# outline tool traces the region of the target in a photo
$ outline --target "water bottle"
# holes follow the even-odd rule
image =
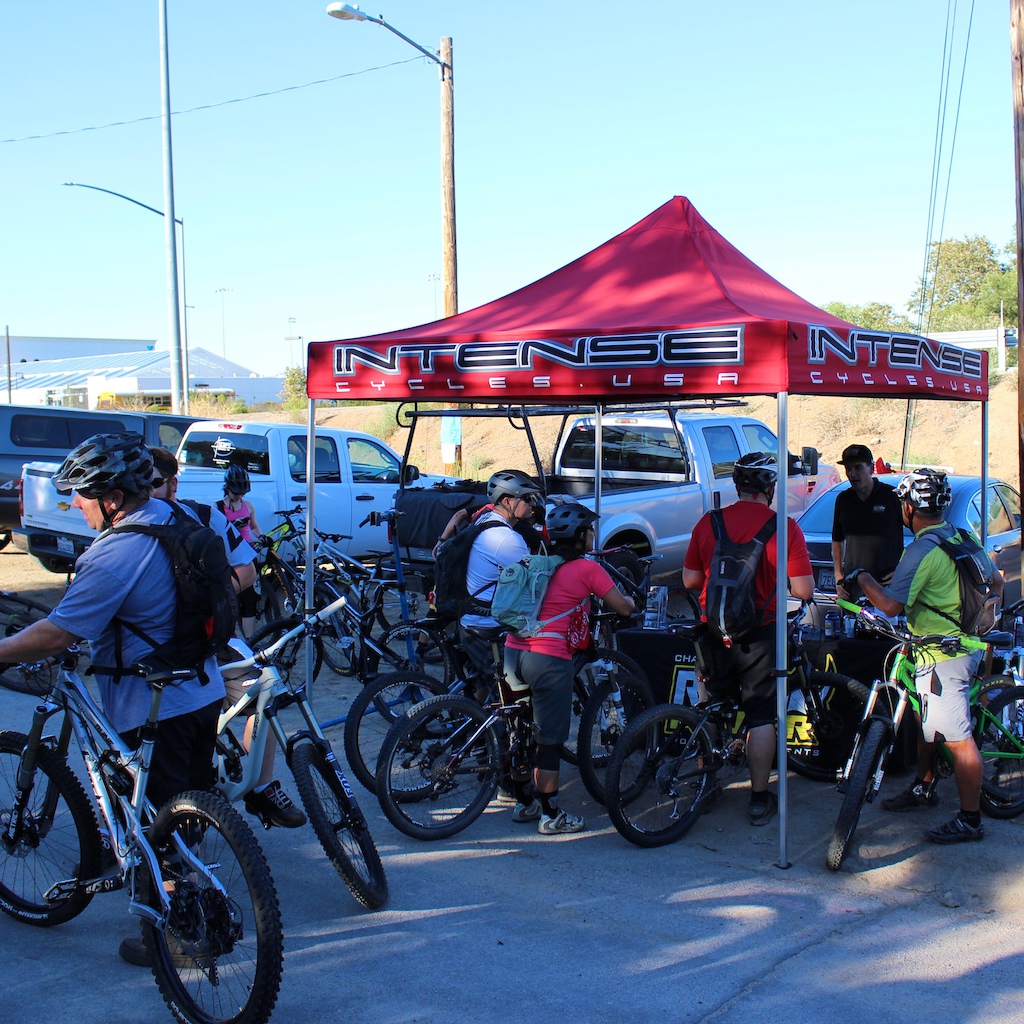
[[[1018,616],[1014,619],[1013,628],[1013,646],[1016,648],[1024,647],[1024,617]]]
[[[835,611],[830,611],[824,615],[824,636],[829,639],[836,638],[839,631],[839,614]]]

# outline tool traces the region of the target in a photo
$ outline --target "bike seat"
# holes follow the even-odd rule
[[[472,627],[463,625],[461,628],[468,634],[481,640],[489,643],[498,640],[504,639],[508,634],[509,630],[501,626],[493,627]]]

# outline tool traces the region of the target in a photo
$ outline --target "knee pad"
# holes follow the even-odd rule
[[[561,755],[561,745],[543,744],[538,746],[535,768],[545,771],[558,771],[560,767]]]

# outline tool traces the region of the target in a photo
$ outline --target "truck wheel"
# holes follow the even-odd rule
[[[639,584],[644,575],[644,570],[638,556],[631,551],[616,551],[606,556],[603,560],[617,571],[630,579],[632,583]]]

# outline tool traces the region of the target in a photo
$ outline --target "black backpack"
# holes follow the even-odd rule
[[[433,603],[438,617],[449,622],[467,613],[491,615],[491,605],[468,593],[466,578],[471,548],[477,537],[487,528],[502,526],[508,528],[508,523],[493,521],[472,523],[441,544],[435,557]]]
[[[960,599],[960,618],[956,619],[926,602],[921,602],[925,607],[946,619],[965,634],[972,636],[980,636],[994,628],[994,602],[989,603],[994,596],[991,587],[992,572],[993,566],[985,550],[969,536],[958,531],[952,539],[934,538],[936,545],[952,559],[957,570]]]
[[[209,525],[209,514],[203,515],[203,506],[187,502],[206,522],[200,522],[169,501],[172,512],[172,520],[165,524],[130,524],[112,527],[107,533],[139,533],[156,538],[170,558],[176,589],[175,629],[171,639],[161,644],[127,621],[114,619],[116,664],[114,668],[94,667],[95,671],[113,675],[118,682],[123,675],[138,675],[161,670],[189,668],[195,670],[203,685],[209,681],[203,667],[205,661],[223,648],[233,636],[238,614],[238,605],[232,582],[234,575],[221,538]],[[119,626],[127,629],[155,648],[139,663],[125,669],[121,655],[121,636]]]
[[[776,516],[772,516],[750,541],[740,545],[729,538],[725,528],[723,510],[715,509],[709,513],[715,544],[706,591],[706,612],[709,633],[728,647],[748,637],[761,622],[762,612],[757,609],[755,601],[755,576],[765,546],[776,531]]]

